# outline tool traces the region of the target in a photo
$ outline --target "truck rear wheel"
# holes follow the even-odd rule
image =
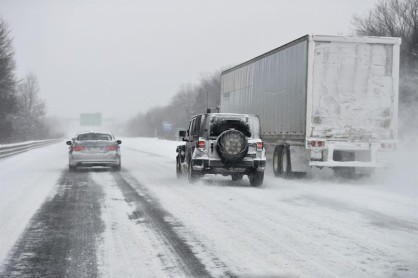
[[[334,171],[334,175],[339,178],[350,179],[354,177],[355,177],[355,168],[353,167],[336,167],[332,170]]]
[[[279,145],[281,146],[276,146],[273,153],[273,171],[275,176],[277,177],[282,175],[282,170],[281,159],[283,148],[283,146]]]
[[[286,178],[290,178],[292,176],[291,163],[290,156],[290,152],[288,147],[283,147],[282,151],[281,152],[281,172],[282,176]]]

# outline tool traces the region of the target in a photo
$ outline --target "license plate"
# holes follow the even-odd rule
[[[100,147],[90,147],[90,151],[93,152],[98,152],[102,151],[102,148]]]

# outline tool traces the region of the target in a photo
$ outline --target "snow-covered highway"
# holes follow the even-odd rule
[[[67,147],[64,142],[34,150],[0,160],[0,277],[249,277],[418,277],[418,189],[415,166],[406,165],[408,177],[404,173],[392,174],[380,172],[372,179],[348,180],[334,180],[331,175],[317,175],[299,179],[287,180],[274,177],[270,172],[270,165],[263,185],[259,188],[249,187],[248,178],[236,183],[225,177],[206,177],[195,184],[189,184],[186,178],[177,180],[175,170],[175,148],[178,142],[140,138],[122,139],[122,172],[99,169],[83,169],[73,173],[67,170]]]

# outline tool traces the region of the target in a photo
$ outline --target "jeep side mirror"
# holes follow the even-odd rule
[[[72,146],[70,145],[72,145],[72,141],[66,141],[66,145]]]
[[[182,130],[180,130],[179,133],[179,137],[185,137],[186,135],[186,131]]]
[[[118,143],[116,144],[120,144],[119,145],[123,142],[120,140],[115,141]]]

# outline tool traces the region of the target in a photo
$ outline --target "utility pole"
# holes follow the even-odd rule
[[[208,95],[208,91],[206,91],[207,99],[207,111],[209,114],[209,102]]]

